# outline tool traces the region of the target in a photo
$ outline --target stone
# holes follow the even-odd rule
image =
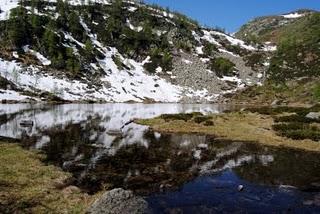
[[[32,122],[34,121],[28,120],[21,120],[20,122],[20,126],[25,127],[32,127],[34,123]]]
[[[243,185],[239,185],[237,189],[238,189],[239,193],[240,192],[244,190],[244,186]]]
[[[140,214],[151,213],[148,207],[148,203],[141,197],[134,195],[132,191],[119,188],[108,191],[99,198],[94,202],[88,210],[87,213],[92,214]]]
[[[307,114],[306,117],[306,118],[313,119],[319,119],[320,117],[320,112],[311,112]]]
[[[274,100],[271,104],[271,106],[276,106],[281,104],[281,101],[280,101],[276,99],[277,100]]]

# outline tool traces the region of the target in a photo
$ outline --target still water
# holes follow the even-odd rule
[[[166,104],[89,104],[43,105],[15,104],[13,105],[0,105],[0,136],[21,139],[23,146],[27,149],[38,149],[45,153],[47,157],[45,161],[59,166],[74,175],[73,183],[89,193],[94,193],[104,188],[113,188],[120,187],[132,190],[139,194],[144,196],[155,213],[215,213],[219,212],[258,213],[282,212],[305,213],[320,213],[320,155],[316,153],[286,149],[267,147],[245,142],[219,141],[212,136],[173,134],[164,134],[153,132],[146,127],[132,123],[123,126],[129,121],[135,118],[150,118],[165,113],[200,112],[205,113],[218,113],[231,108],[230,106],[208,105]],[[32,121],[32,125],[21,125],[23,121]],[[243,186],[243,190],[239,192],[239,185]]]

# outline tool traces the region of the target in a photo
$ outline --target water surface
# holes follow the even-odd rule
[[[211,113],[218,113],[231,108],[229,106],[205,105],[167,104],[98,104],[39,105],[21,104],[13,105],[0,105],[0,136],[22,139],[24,148],[38,149],[45,153],[47,157],[45,161],[57,165],[70,172],[74,175],[73,183],[92,194],[104,188],[111,188],[120,187],[133,190],[138,194],[144,195],[155,213],[193,213],[240,212],[266,213],[282,211],[287,212],[320,212],[320,156],[316,153],[295,150],[266,147],[251,143],[227,141],[217,141],[213,136],[162,134],[151,131],[147,127],[132,123],[122,126],[134,118],[148,118],[157,116],[164,113],[196,112]],[[33,126],[22,126],[20,121],[33,121]],[[243,185],[243,191],[238,191],[238,185]]]

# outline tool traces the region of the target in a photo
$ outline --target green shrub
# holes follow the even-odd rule
[[[281,132],[281,135],[295,140],[299,140],[310,139],[315,141],[319,141],[320,139],[320,132],[310,129],[304,129],[300,130],[289,130]]]
[[[213,126],[214,124],[214,122],[210,120],[208,120],[204,122],[203,125],[208,126]]]
[[[193,117],[202,116],[203,116],[202,114],[198,112],[193,112],[195,113],[189,113],[183,114],[185,113],[175,114],[164,114],[160,116],[160,118],[165,120],[166,122],[174,120],[179,120],[188,121],[192,119]]]
[[[204,45],[203,51],[204,55],[209,56],[213,56],[214,52],[218,52],[218,48],[213,44],[208,42],[205,42]]]
[[[311,110],[311,109],[300,107],[295,107],[281,106],[273,108],[272,107],[264,106],[266,107],[261,107],[253,108],[255,107],[249,108],[247,108],[246,111],[267,115],[275,115],[283,113],[297,113],[295,114],[300,115],[304,116],[310,112]]]
[[[292,122],[309,123],[320,123],[320,120],[318,119],[314,119],[305,117],[305,115],[300,115],[294,114],[292,115],[279,117],[275,119],[275,122]]]
[[[278,131],[296,130],[306,129],[309,128],[309,124],[301,123],[297,122],[294,122],[290,123],[285,123],[275,124],[272,126],[273,130]]]
[[[218,77],[229,76],[233,76],[234,74],[235,68],[235,64],[229,60],[221,57],[217,58],[216,58],[210,61],[210,69],[213,70],[214,70]]]
[[[202,123],[208,121],[212,119],[212,116],[196,116],[195,118],[194,116],[194,120],[193,118],[194,122],[201,124],[199,123]]]
[[[250,55],[245,57],[246,65],[251,67],[262,65],[264,58],[264,54],[262,53],[254,53]]]

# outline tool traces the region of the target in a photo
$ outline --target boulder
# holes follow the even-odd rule
[[[311,112],[307,114],[306,117],[306,118],[315,119],[319,119],[320,117],[320,112]]]
[[[148,203],[141,197],[134,195],[132,191],[126,190],[119,188],[111,190],[105,193],[93,203],[91,207],[88,209],[87,213],[92,214],[140,214],[151,213],[148,207]]]

